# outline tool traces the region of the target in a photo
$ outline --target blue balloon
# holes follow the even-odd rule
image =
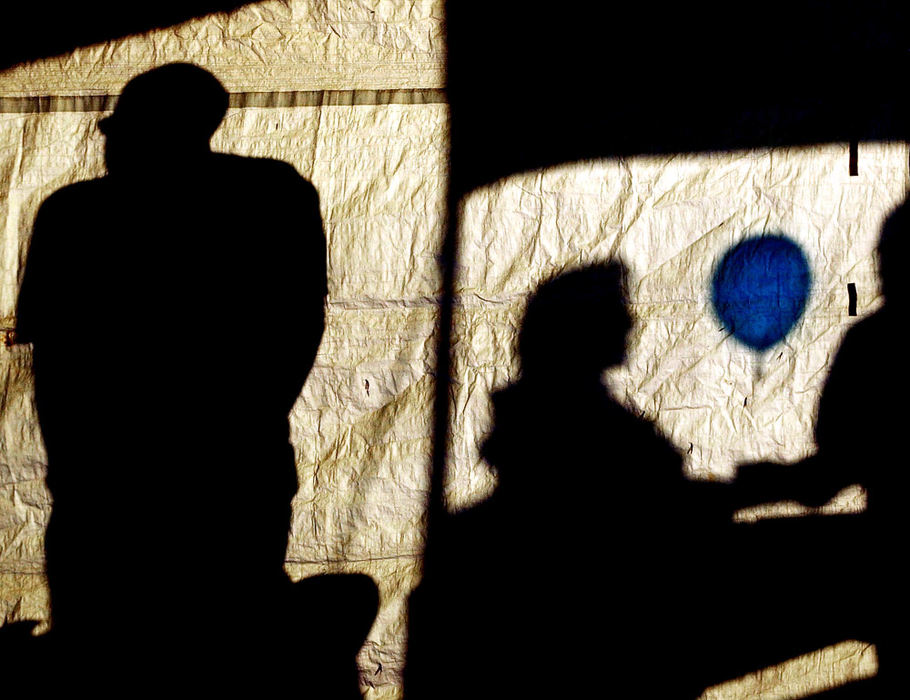
[[[786,236],[779,234],[765,234],[739,242],[724,255],[714,272],[712,301],[718,317],[736,338],[753,349],[763,351],[784,339],[799,319],[804,311],[811,283],[811,274],[807,259],[800,247]]]

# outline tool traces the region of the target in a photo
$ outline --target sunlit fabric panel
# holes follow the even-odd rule
[[[279,158],[290,162],[318,187],[329,248],[329,297],[326,332],[313,371],[291,417],[301,485],[296,501],[287,569],[295,577],[326,571],[363,571],[385,584],[394,614],[377,622],[376,630],[393,655],[392,663],[378,652],[384,666],[394,669],[403,637],[397,603],[417,574],[422,543],[421,523],[430,450],[437,284],[436,262],[444,187],[445,105],[345,107],[231,110],[213,145],[221,151]],[[51,504],[43,485],[44,457],[31,395],[29,346],[3,347],[3,526],[2,571],[4,612],[10,620],[47,617],[42,579],[42,536]],[[100,113],[3,116],[4,131],[27,135],[25,146],[11,157],[23,159],[7,201],[4,246],[5,331],[11,333],[17,276],[27,249],[30,226],[39,204],[60,185],[102,173],[101,140],[92,132]],[[225,329],[225,342],[235,347],[238,363],[257,363],[256,319],[237,318],[236,327]],[[158,319],[150,319],[149,342],[160,344],[162,353],[180,351],[169,335],[166,309]],[[73,342],[93,342],[91,311],[86,311],[85,336]],[[230,562],[224,562],[224,576],[230,576]]]
[[[123,40],[78,49],[72,53],[12,68],[2,75],[3,96],[80,95],[117,94],[127,80],[135,74],[169,62],[190,60],[213,71],[229,91],[277,92],[323,90],[434,88],[442,87],[445,47],[443,3],[438,0],[417,0],[402,2],[349,3],[330,0],[271,0],[247,5],[229,13],[218,13]]]
[[[461,203],[453,349],[452,427],[446,493],[450,509],[471,509],[490,495],[498,479],[481,453],[495,429],[493,396],[521,378],[520,334],[529,298],[544,284],[590,264],[613,260],[624,264],[631,327],[623,363],[605,371],[605,384],[628,411],[649,421],[678,452],[690,480],[734,481],[738,466],[760,462],[793,464],[816,453],[815,428],[819,402],[846,331],[883,306],[877,247],[885,219],[907,197],[908,151],[906,143],[859,143],[856,175],[850,175],[848,143],[736,152],[594,160],[517,174],[475,191]],[[875,646],[845,637],[842,642],[707,689],[702,698],[799,698],[877,674]],[[647,509],[647,494],[609,490],[610,482],[624,483],[623,471],[648,469],[648,464],[616,462],[617,448],[605,440],[599,461],[576,465],[569,460],[525,465],[534,479],[552,479],[551,502],[540,500],[534,510],[544,522],[552,512],[565,512],[575,486],[578,501],[588,503],[591,489],[606,486],[597,497],[608,511],[613,501],[622,513],[631,498]],[[785,261],[773,283],[784,286],[801,277],[801,305],[796,309],[779,306],[764,310],[781,323],[769,329],[743,327],[754,313],[733,317],[722,303],[757,265],[765,273],[776,255]],[[767,518],[856,513],[866,509],[866,494],[859,486],[846,486],[829,503],[813,508],[792,501],[753,506],[735,513],[734,520],[744,524]],[[634,523],[629,532],[576,533],[580,541],[590,543],[590,562],[566,562],[548,551],[528,566],[546,572],[562,566],[567,577],[608,556],[611,549],[635,538]],[[720,595],[737,592],[739,582],[720,568],[704,583]],[[527,435],[523,455],[539,442],[550,456],[566,436]],[[863,592],[828,611],[831,619],[864,609]],[[570,366],[550,367],[552,381],[574,381]],[[850,548],[835,567],[857,567],[861,554]],[[774,578],[775,553],[766,550],[759,569]],[[723,271],[739,256],[742,266],[727,280]],[[573,350],[567,347],[554,361],[572,363]],[[738,633],[747,638],[754,632],[746,622]]]
[[[317,187],[328,246],[329,289],[326,332],[313,370],[290,418],[301,489],[294,501],[286,569],[294,580],[323,572],[363,572],[380,585],[381,609],[361,655],[362,685],[370,698],[398,695],[404,654],[404,600],[419,576],[431,435],[439,274],[438,257],[444,219],[449,112],[442,93],[444,49],[441,2],[386,3],[374,8],[343,3],[266,2],[13,68],[0,74],[0,228],[0,314],[5,344],[0,350],[0,610],[5,621],[49,618],[43,559],[43,536],[52,504],[44,484],[45,456],[33,404],[30,347],[14,344],[16,299],[36,211],[46,197],[64,185],[104,175],[104,140],[96,123],[114,108],[118,93],[130,78],[160,64],[186,60],[210,70],[230,93],[230,109],[212,141],[213,150],[286,161]],[[239,318],[223,335],[241,363],[257,363],[262,352],[254,318]],[[164,352],[179,352],[179,343],[169,336],[167,309],[149,322],[149,340]],[[86,310],[85,334],[72,342],[104,344],[93,336],[91,310]],[[222,574],[231,577],[231,562],[222,563]]]

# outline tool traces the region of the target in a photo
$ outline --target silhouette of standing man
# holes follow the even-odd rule
[[[106,139],[107,176],[62,188],[44,202],[37,217],[18,307],[18,338],[33,344],[37,410],[48,453],[47,483],[54,499],[46,546],[54,636],[76,672],[90,678],[134,678],[138,668],[189,670],[197,679],[240,672],[232,666],[278,626],[289,583],[283,570],[292,498],[297,489],[295,458],[289,442],[288,415],[313,364],[324,328],[326,250],[316,190],[287,163],[211,152],[208,142],[227,111],[228,94],[211,74],[191,64],[170,64],[139,75],[126,85],[112,115],[99,123]]]
[[[684,699],[699,696],[705,661],[698,654],[701,629],[710,610],[699,595],[714,553],[705,543],[724,541],[729,514],[713,485],[687,481],[680,456],[647,420],[623,406],[602,381],[604,370],[624,364],[632,325],[624,285],[625,267],[616,262],[583,267],[544,281],[530,298],[517,341],[522,371],[516,382],[493,393],[494,424],[481,452],[498,476],[498,485],[489,500],[449,516],[436,528],[422,582],[409,599],[409,642],[405,684],[408,700],[473,698],[641,697]]]

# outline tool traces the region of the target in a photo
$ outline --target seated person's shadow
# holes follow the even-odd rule
[[[332,697],[359,697],[354,657],[375,616],[378,592],[369,577],[330,577],[293,586],[284,571],[292,500],[298,488],[295,455],[289,441],[289,414],[314,363],[325,325],[326,249],[317,191],[289,163],[213,152],[209,142],[228,108],[228,94],[214,76],[197,66],[171,63],[138,76],[125,86],[112,115],[104,119],[106,176],[61,188],[43,203],[37,216],[18,303],[17,332],[21,342],[33,344],[36,407],[48,455],[47,484],[54,500],[45,545],[53,627],[34,662],[55,669],[60,683],[86,684],[100,692],[115,691],[139,676],[166,687],[177,679],[204,689],[258,687],[287,681],[287,670],[300,666],[299,683],[315,688],[324,680],[340,691]]]
[[[713,544],[724,538],[730,514],[710,488],[685,480],[680,456],[649,422],[623,407],[601,381],[605,369],[624,363],[631,324],[623,289],[624,267],[615,263],[581,268],[543,283],[530,299],[519,336],[521,375],[514,384],[493,394],[494,424],[481,452],[498,477],[498,485],[489,500],[451,516],[431,532],[425,578],[411,598],[406,690],[410,699],[462,697],[467,687],[480,697],[509,697],[519,685],[533,697],[586,697],[606,686],[618,697],[639,697],[644,686],[651,697],[674,698],[696,697],[700,690],[696,616],[691,598],[699,593],[697,580],[714,554],[702,545],[710,535]],[[458,675],[458,684],[440,680]]]

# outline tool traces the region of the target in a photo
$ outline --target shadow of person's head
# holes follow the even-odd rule
[[[620,263],[612,262],[587,266],[557,276],[543,283],[529,300],[522,328],[519,335],[519,349],[523,378],[534,380],[546,379],[591,381],[607,368],[621,364],[625,361],[627,336],[631,326],[624,289],[625,267]]]
[[[908,288],[908,279],[904,276],[903,264],[908,258],[908,236],[910,236],[910,200],[904,202],[891,212],[885,221],[877,249],[882,288],[888,308],[905,307],[907,302]]]
[[[210,139],[225,115],[228,104],[228,94],[218,80],[208,71],[189,63],[172,63],[153,69],[134,78],[125,85],[112,114],[99,122],[99,128],[106,137],[105,157],[108,170],[112,175],[154,172],[169,168],[177,171],[181,163],[208,152]]]

